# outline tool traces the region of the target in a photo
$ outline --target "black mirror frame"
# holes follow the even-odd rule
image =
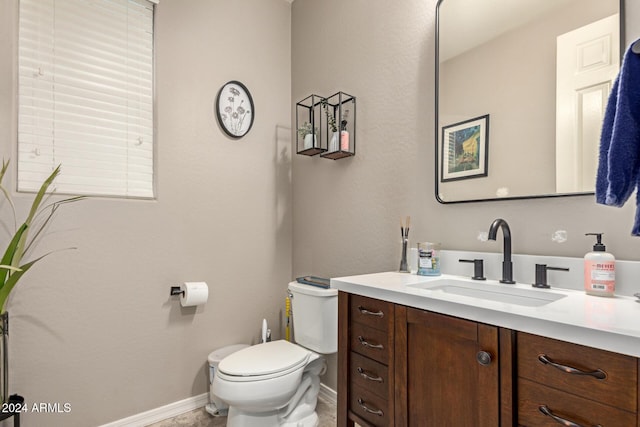
[[[435,86],[434,90],[435,96],[434,110],[435,122],[435,169],[434,173],[435,183],[435,197],[438,202],[442,204],[453,204],[479,202],[533,199],[560,197],[587,196],[593,196],[594,192],[586,192],[547,194],[524,196],[517,196],[498,198],[490,198],[448,201],[443,200],[439,195],[439,186],[440,172],[439,157],[440,155],[438,146],[440,141],[439,114],[439,50],[440,7],[445,0],[438,0],[436,7],[435,28],[435,65]],[[623,54],[626,46],[625,27],[625,0],[619,0],[620,28],[620,60],[622,61]]]

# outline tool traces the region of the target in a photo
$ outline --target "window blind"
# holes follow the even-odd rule
[[[56,191],[60,193],[150,198],[154,197],[153,161],[154,157],[153,108],[153,4],[147,0],[20,0],[18,88],[18,191],[35,191],[59,163],[63,172],[56,181]]]

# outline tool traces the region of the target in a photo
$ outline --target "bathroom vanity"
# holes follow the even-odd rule
[[[502,285],[492,281],[476,282],[456,276],[427,277],[391,272],[332,279],[332,287],[339,289],[338,425],[385,426],[467,425],[482,426],[540,426],[544,425],[593,426],[638,426],[638,358],[640,354],[640,328],[635,320],[640,314],[640,306],[632,297],[600,298],[569,290],[533,290],[524,285]]]

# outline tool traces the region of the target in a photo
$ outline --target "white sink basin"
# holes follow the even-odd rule
[[[408,285],[408,287],[427,290],[433,292],[442,292],[448,294],[457,295],[512,304],[523,306],[537,307],[545,305],[565,297],[564,294],[551,292],[547,290],[529,289],[524,289],[513,285],[493,284],[480,281],[472,282],[447,278],[426,282]]]

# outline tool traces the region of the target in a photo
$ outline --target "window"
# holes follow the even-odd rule
[[[153,174],[153,4],[148,0],[20,0],[18,98],[18,191],[37,191],[42,182],[58,164],[62,164],[62,173],[55,183],[58,193],[150,198],[154,197]]]

